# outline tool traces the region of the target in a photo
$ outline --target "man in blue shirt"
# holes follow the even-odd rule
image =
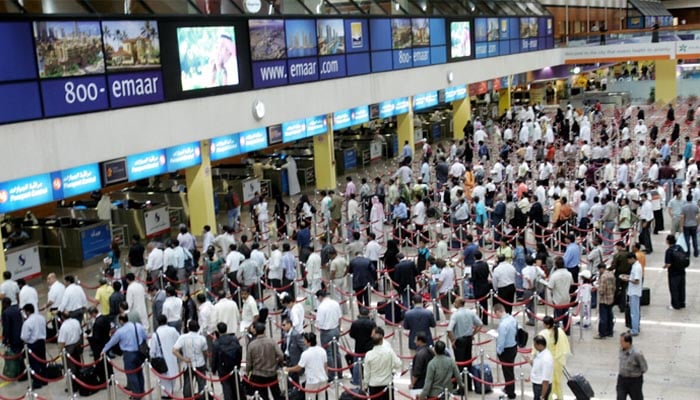
[[[574,284],[570,288],[570,293],[573,293],[576,289],[576,285],[578,282],[579,268],[581,251],[579,245],[576,243],[574,234],[569,234],[564,239],[567,246],[563,258],[565,266],[572,276]]]
[[[281,261],[283,269],[283,281],[282,283],[283,287],[287,287],[286,291],[293,300],[295,297],[295,291],[293,283],[296,278],[297,266],[297,262],[295,257],[291,252],[291,247],[289,243],[283,243],[283,255]]]
[[[496,344],[498,359],[505,364],[510,364],[514,363],[517,353],[516,335],[517,331],[517,322],[513,316],[506,313],[502,304],[496,303],[493,307],[494,314],[500,321],[498,327],[498,335]],[[503,374],[505,382],[513,382],[503,387],[508,399],[516,399],[514,378],[515,380],[514,369],[513,365],[502,365]]]
[[[402,160],[406,160],[408,157],[409,161],[412,158],[413,152],[409,143],[410,142],[406,140],[402,150],[401,157]]]
[[[395,224],[395,228],[394,235],[399,238],[401,243],[406,235],[405,230],[405,226],[408,220],[408,210],[406,205],[400,197],[395,200],[394,207],[392,213],[392,218]]]
[[[467,234],[465,238],[466,245],[463,252],[463,263],[465,267],[471,268],[475,261],[474,256],[479,249],[479,246],[473,242],[473,235]]]
[[[121,326],[113,335],[102,350],[103,358],[109,350],[118,344],[123,353],[124,369],[128,371],[137,369],[143,364],[144,360],[142,356],[138,350],[140,343],[147,339],[147,334],[142,325],[139,323],[128,322],[128,315],[119,315],[118,320]],[[143,370],[141,368],[136,372],[127,374],[127,379],[129,390],[138,395],[144,393],[144,379]]]
[[[433,339],[429,329],[436,326],[434,315],[434,313],[428,310],[423,307],[423,300],[422,296],[417,294],[413,296],[413,309],[406,311],[403,323],[403,328],[409,330],[409,348],[414,355],[417,348],[415,340],[417,334],[423,332],[426,336],[427,342],[425,343],[429,346],[433,346]]]

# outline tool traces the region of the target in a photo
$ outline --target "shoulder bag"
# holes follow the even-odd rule
[[[137,342],[138,344],[138,351],[144,360],[148,360],[150,357],[150,349],[147,342],[145,337],[143,341],[139,342],[138,330],[137,329],[136,323],[133,323]]]
[[[162,374],[167,372],[168,368],[167,364],[163,355],[163,349],[158,334],[154,332],[160,351],[160,356],[156,357],[152,357],[150,361],[151,366],[159,373]]]

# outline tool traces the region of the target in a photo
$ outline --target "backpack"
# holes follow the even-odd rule
[[[234,208],[236,208],[240,206],[240,200],[236,192],[233,192],[232,197],[232,203]]]
[[[240,365],[242,354],[242,350],[240,345],[237,340],[235,341],[231,341],[227,343],[219,348],[220,352],[219,357],[219,364],[217,367],[218,371],[225,373],[229,373],[234,370],[234,368]]]
[[[690,266],[690,261],[689,254],[684,251],[680,246],[677,245],[672,248],[672,267],[680,269],[681,268],[686,268]]]

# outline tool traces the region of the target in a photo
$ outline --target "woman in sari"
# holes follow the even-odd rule
[[[550,316],[544,316],[543,321],[544,329],[538,333],[547,340],[547,348],[551,353],[554,363],[552,378],[552,389],[550,392],[550,400],[554,395],[558,399],[564,399],[562,387],[563,373],[568,357],[571,353],[568,338],[563,329],[559,327],[558,323],[555,323],[554,318]],[[536,350],[533,349],[536,355]]]

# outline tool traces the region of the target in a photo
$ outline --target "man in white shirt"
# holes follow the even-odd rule
[[[388,400],[393,397],[389,392],[388,386],[393,380],[394,371],[400,372],[401,365],[401,361],[390,346],[384,345],[384,331],[382,327],[375,327],[372,333],[372,340],[374,347],[366,353],[365,360],[364,381],[367,382],[369,393],[376,400]],[[382,391],[383,394],[379,395]]]
[[[185,367],[185,373],[183,377],[184,382],[183,387],[183,396],[189,399],[192,395],[192,383],[196,380],[198,387],[198,393],[202,393],[205,389],[205,380],[202,376],[206,374],[206,352],[208,347],[206,339],[198,333],[200,327],[195,319],[188,322],[188,333],[184,334],[178,338],[173,347],[172,352]],[[198,371],[201,374],[195,374],[193,369]]]
[[[227,327],[227,334],[238,334],[239,318],[240,315],[238,305],[232,300],[226,297],[226,293],[222,288],[217,294],[218,298],[216,304],[214,304],[210,318],[210,326],[216,326],[221,322],[225,323]]]
[[[416,243],[419,239],[424,237],[423,232],[424,227],[426,223],[427,213],[427,208],[423,200],[417,200],[413,206],[411,210],[411,215],[414,225],[415,223],[416,239]]]
[[[304,331],[304,312],[303,301],[297,302],[296,303],[295,299],[287,295],[282,298],[282,303],[288,310],[289,319],[292,324],[294,331],[298,334],[302,334]]]
[[[284,369],[285,372],[293,374],[300,372],[303,368],[306,379],[305,390],[312,390],[319,389],[328,383],[327,369],[328,367],[326,351],[318,344],[315,333],[311,332],[307,332],[303,334],[304,341],[307,348],[301,355],[298,364]]]
[[[181,321],[183,302],[177,295],[175,288],[172,286],[166,286],[166,298],[162,307],[162,313],[167,319],[167,325],[175,328],[178,333],[181,333],[181,328],[182,324]]]
[[[273,288],[281,288],[282,286],[283,270],[281,261],[282,257],[282,253],[276,242],[271,245],[271,251],[267,269],[267,274],[268,280]],[[277,309],[281,309],[282,305],[280,301],[280,296],[282,292],[275,290]]]
[[[87,298],[82,287],[77,284],[74,276],[70,275],[67,275],[63,278],[67,285],[61,303],[58,308],[58,311],[68,313],[79,322],[82,322],[85,309],[87,306]]]
[[[554,365],[553,358],[550,352],[547,348],[547,341],[542,335],[538,335],[533,338],[533,344],[536,351],[535,359],[530,359],[529,355],[524,357],[532,366],[530,376],[533,389],[533,400],[541,400],[548,399],[551,391],[551,386],[553,375],[553,369]]]
[[[20,288],[15,281],[11,279],[13,274],[9,271],[4,271],[3,274],[4,281],[0,287],[0,299],[8,297],[11,301],[11,305],[16,305],[18,304]]]
[[[412,171],[409,165],[402,165],[396,172],[393,176],[394,179],[400,179],[400,182],[405,184],[409,184],[411,182],[412,176]]]
[[[214,245],[220,249],[222,255],[225,257],[229,254],[230,245],[235,244],[235,239],[233,234],[234,232],[233,227],[225,227],[224,232],[221,234],[215,237],[214,241]]]
[[[627,260],[631,267],[630,275],[626,276],[623,275],[619,278],[628,282],[627,293],[629,304],[629,308],[631,324],[630,333],[634,336],[638,336],[640,332],[640,302],[642,294],[642,268],[634,252],[629,252],[627,256]]]
[[[214,236],[211,232],[211,228],[210,225],[206,225],[203,227],[202,238],[202,252],[206,252],[210,246],[213,246],[215,237]]]
[[[652,202],[648,198],[648,194],[645,193],[640,194],[641,207],[639,207],[638,213],[641,224],[641,231],[639,237],[640,242],[644,247],[646,253],[651,253],[653,250],[651,239],[651,225],[654,220],[654,215]]]
[[[20,287],[19,296],[19,308],[21,309],[27,304],[32,304],[35,310],[39,310],[38,303],[39,303],[38,294],[37,290],[33,287],[27,284],[24,279],[18,279],[17,282],[19,289]]]
[[[155,282],[153,283],[160,288],[164,286],[161,279],[164,268],[164,260],[165,262],[164,252],[156,242],[150,242],[147,246],[147,253],[146,270],[148,274],[148,279]],[[170,249],[170,250],[172,254],[172,249]]]
[[[497,293],[498,298],[495,300],[503,304],[508,314],[510,314],[512,310],[512,306],[506,303],[513,303],[515,300],[515,285],[516,271],[513,265],[506,261],[505,255],[498,255],[498,263],[492,272],[492,282],[493,288]],[[505,300],[501,302],[499,299]]]
[[[127,287],[126,296],[126,301],[129,307],[129,313],[135,313],[139,316],[139,320],[144,329],[148,332],[149,324],[148,313],[146,305],[146,291],[144,285],[135,280],[135,275],[129,272],[126,276]]]
[[[237,250],[237,245],[232,243],[229,247],[227,257],[226,255],[225,261],[227,274],[231,275],[231,274],[235,277],[238,271],[241,262],[245,260],[245,256]],[[238,279],[234,278],[228,277],[231,279]]]
[[[372,264],[373,264],[375,268],[378,268],[378,263],[381,253],[381,246],[376,239],[376,235],[371,231],[368,235],[369,242],[365,246],[364,256],[369,259]]]
[[[198,293],[196,298],[198,305],[198,320],[200,328],[199,334],[206,336],[215,332],[215,326],[211,324],[211,315],[213,311],[213,305],[204,293]]]
[[[240,332],[245,333],[249,331],[249,327],[253,325],[257,321],[259,314],[257,303],[254,297],[252,296],[248,287],[241,287],[240,293],[241,291],[242,311],[240,325]]]
[[[453,300],[452,295],[452,291],[454,287],[455,276],[453,268],[449,264],[445,263],[440,270],[440,273],[436,277],[437,282],[438,286],[438,296],[440,297],[442,306],[448,310]]]
[[[482,129],[477,129],[474,133],[474,146],[478,147],[480,142],[482,142],[486,143],[488,138],[488,136],[486,132]]]
[[[46,319],[30,304],[26,304],[22,310],[28,318],[22,323],[20,338],[27,346],[28,350],[32,352],[34,356],[40,360],[46,359]],[[28,361],[32,371],[41,376],[46,376],[45,371],[45,364],[30,356]],[[36,389],[40,388],[46,384],[36,379],[32,379],[32,388]]]
[[[459,159],[456,159],[450,168],[449,173],[450,176],[454,178],[461,179],[463,176],[466,170],[466,168]]]
[[[255,261],[259,269],[262,270],[267,263],[267,259],[264,253],[260,250],[260,246],[258,242],[254,242],[251,246],[251,250],[250,257],[251,260]]]
[[[656,159],[652,158],[650,164],[650,166],[648,170],[647,177],[649,181],[654,182],[658,180],[659,167],[657,163],[656,164]]]
[[[65,285],[57,280],[55,273],[50,273],[47,277],[47,283],[49,287],[47,298],[47,302],[45,308],[51,311],[56,311],[58,307],[61,303],[63,295],[65,291]],[[39,311],[39,309],[35,309],[35,313]]]
[[[82,332],[81,323],[76,319],[64,312],[63,315],[64,320],[62,323],[58,333],[57,341],[59,355],[65,348],[66,354],[71,357],[68,360],[69,368],[74,375],[77,375],[80,368],[74,361],[81,362],[82,348]]]
[[[191,252],[193,252],[196,248],[196,240],[194,236],[190,233],[185,225],[181,224],[179,228],[179,233],[177,239],[181,246]]]
[[[328,296],[327,292],[320,290],[315,293],[319,301],[315,323],[320,332],[320,337],[321,345],[326,347],[327,358],[330,367],[338,369],[342,368],[342,365],[337,341],[340,339],[340,320],[343,315],[339,303]],[[329,379],[334,380],[338,372],[332,371]],[[336,342],[332,342],[334,338]]]

